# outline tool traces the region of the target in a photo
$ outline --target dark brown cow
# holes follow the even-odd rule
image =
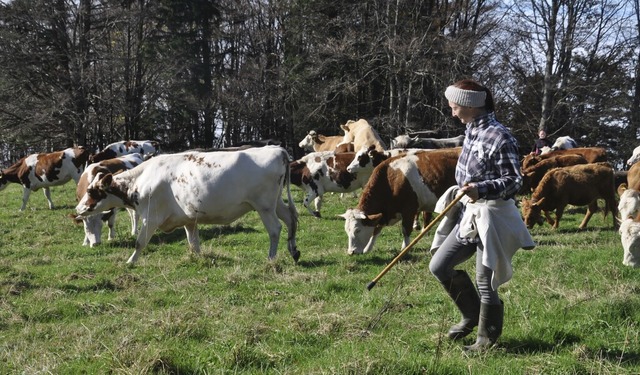
[[[439,197],[450,187],[456,184],[454,173],[461,148],[428,151],[396,156],[388,159],[379,164],[374,170],[368,182],[363,189],[357,208],[347,210],[345,214],[341,215],[345,220],[345,228],[348,238],[348,254],[355,254],[366,253],[372,249],[377,237],[383,228],[401,221],[403,238],[403,248],[408,245],[414,218],[418,211],[425,211],[432,212]]]
[[[54,208],[49,189],[52,186],[56,186],[64,184],[73,179],[77,183],[86,165],[90,155],[90,151],[82,147],[74,147],[60,151],[49,153],[32,154],[21,159],[16,163],[11,166],[0,173],[0,190],[3,190],[10,182],[22,184],[23,188],[23,201],[20,211],[24,211],[31,193],[32,192],[42,188],[50,209]]]
[[[565,207],[570,204],[576,206],[588,206],[587,212],[578,229],[585,229],[591,217],[598,209],[597,200],[604,199],[606,204],[604,211],[605,218],[608,212],[612,212],[613,226],[617,227],[617,211],[613,168],[607,163],[591,163],[552,169],[545,175],[532,195],[531,199],[522,199],[522,211],[525,223],[530,230],[537,224],[542,225],[544,220],[540,211],[555,211],[556,216],[555,220],[546,219],[557,230]]]
[[[371,171],[364,171],[361,173],[351,173],[347,171],[347,167],[354,158],[355,153],[351,152],[344,152],[340,153],[331,151],[324,151],[322,152],[313,152],[296,161],[290,162],[291,179],[291,183],[301,188],[306,193],[303,204],[312,215],[316,217],[321,217],[320,210],[322,203],[322,195],[327,192],[345,193],[352,192],[363,187],[369,179]],[[311,207],[311,201],[314,201],[315,211]]]
[[[605,162],[607,161],[607,154],[605,149],[600,147],[585,147],[581,148],[574,148],[563,150],[555,150],[545,154],[535,155],[530,154],[525,156],[522,162],[522,170],[526,169],[539,162],[542,160],[560,155],[578,154],[584,157],[588,163]]]
[[[589,163],[582,155],[574,154],[568,155],[559,155],[541,160],[541,161],[527,168],[522,171],[523,179],[523,185],[520,192],[524,194],[534,191],[545,174],[550,170],[554,168]]]

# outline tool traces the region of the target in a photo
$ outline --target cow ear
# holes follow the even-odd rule
[[[382,213],[378,213],[376,214],[366,215],[366,218],[372,222],[373,224],[377,224],[378,221],[382,218],[383,214]]]
[[[537,201],[532,203],[532,206],[537,206],[539,207],[541,203],[546,199],[544,197],[542,198]]]
[[[111,184],[113,179],[113,175],[109,173],[110,174],[107,174],[99,180],[98,185],[99,188],[103,190],[107,189]]]
[[[623,184],[620,184],[617,190],[617,192],[619,196],[623,194],[626,189],[627,191],[627,184],[625,183],[621,183]],[[2,174],[0,171],[0,178]]]

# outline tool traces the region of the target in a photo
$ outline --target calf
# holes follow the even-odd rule
[[[544,159],[530,167],[522,170],[523,180],[523,185],[520,192],[524,194],[534,191],[545,174],[550,170],[554,168],[582,164],[586,164],[587,160],[583,156],[576,154],[572,154],[568,155],[559,155]]]
[[[463,144],[465,136],[463,134],[456,137],[448,138],[429,138],[411,137],[407,135],[400,135],[391,141],[391,149],[402,148],[412,148],[435,149],[446,148],[461,147]]]
[[[605,162],[607,161],[607,154],[605,149],[600,147],[583,147],[581,148],[575,148],[564,150],[557,150],[549,152],[545,154],[535,155],[530,154],[525,156],[522,162],[522,170],[528,168],[544,159],[560,155],[577,154],[582,156],[586,159],[588,163]]]
[[[94,163],[113,158],[128,154],[137,153],[141,155],[146,160],[157,154],[159,151],[159,142],[150,140],[142,140],[138,141],[122,141],[111,143],[102,150],[91,157],[90,162]]]
[[[355,154],[352,152],[346,152],[340,153],[329,151],[311,153],[296,161],[290,162],[291,176],[291,182],[302,189],[305,193],[303,204],[312,215],[318,218],[321,217],[320,210],[322,203],[323,194],[327,192],[334,192],[345,193],[352,192],[363,187],[369,179],[370,172],[364,171],[360,173],[352,173],[347,171],[347,167],[352,161]],[[311,207],[311,201],[314,201],[315,211]]]
[[[299,260],[300,253],[296,247],[297,213],[290,191],[289,156],[285,149],[278,146],[266,146],[238,151],[218,152],[187,152],[175,154],[160,155],[149,160],[135,168],[115,175],[99,173],[89,186],[75,209],[81,218],[117,207],[133,208],[142,219],[136,242],[135,250],[127,262],[134,263],[157,229],[168,232],[180,227],[185,227],[189,247],[195,254],[201,251],[197,224],[229,224],[250,211],[257,211],[270,237],[269,259],[275,259],[282,225],[278,219],[282,220],[288,228],[288,249],[295,262]],[[286,185],[288,204],[283,203],[282,192]]]
[[[345,219],[345,231],[348,237],[348,254],[361,254],[372,250],[378,236],[383,228],[401,221],[403,240],[402,249],[408,245],[414,218],[418,211],[425,211],[432,212],[439,197],[451,186],[456,184],[454,175],[460,149],[444,149],[405,155],[401,155],[390,158],[382,162],[374,169],[369,181],[362,191],[360,200],[356,209],[350,209],[340,216]]]
[[[598,209],[597,199],[605,199],[604,216],[611,210],[613,218],[613,226],[617,226],[616,218],[617,214],[613,168],[607,163],[593,163],[552,169],[545,175],[538,186],[532,194],[531,199],[522,198],[522,211],[525,223],[530,230],[537,224],[543,225],[542,211],[550,211],[555,210],[556,217],[554,221],[547,217],[547,221],[557,230],[565,207],[569,204],[576,206],[588,206],[587,212],[578,229],[585,229],[591,217]]]
[[[32,154],[21,159],[16,163],[0,172],[0,190],[4,190],[9,182],[20,183],[23,187],[23,199],[20,211],[24,211],[30,196],[31,192],[42,188],[50,209],[54,209],[54,205],[51,199],[49,187],[62,185],[73,179],[77,183],[85,167],[90,155],[90,151],[82,147],[74,147],[60,151],[49,153]]]
[[[100,162],[91,164],[87,167],[81,176],[76,189],[76,197],[79,202],[86,193],[89,185],[96,177],[100,173],[105,174],[110,173],[114,174],[131,169],[140,164],[144,161],[142,155],[135,153],[116,158],[104,160]],[[106,212],[90,216],[84,217],[82,221],[84,225],[85,236],[82,246],[88,245],[91,247],[101,243],[102,221],[107,221],[109,230],[108,240],[113,240],[115,237],[115,224],[116,210],[115,208]],[[129,213],[131,220],[131,234],[135,236],[137,227],[137,216],[134,210],[128,208]]]

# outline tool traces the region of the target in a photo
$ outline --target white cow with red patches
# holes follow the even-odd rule
[[[54,208],[49,189],[50,187],[62,185],[72,180],[77,183],[85,167],[90,155],[90,151],[82,147],[75,147],[56,152],[32,154],[21,159],[16,163],[0,172],[0,190],[6,189],[7,184],[11,182],[23,185],[23,201],[20,211],[24,211],[32,191],[36,191],[42,188],[50,209]]]
[[[85,194],[90,184],[96,177],[100,173],[104,174],[111,173],[113,174],[129,170],[143,163],[144,159],[140,154],[136,153],[115,158],[104,160],[100,162],[91,164],[87,167],[81,176],[76,189],[76,197],[79,202]],[[102,222],[107,221],[109,230],[108,235],[108,240],[113,240],[115,237],[115,220],[117,208],[104,212],[98,212],[94,215],[84,217],[82,221],[84,225],[85,235],[83,245],[93,247],[101,243]],[[127,208],[131,219],[131,234],[136,235],[138,217],[133,209]]]
[[[275,259],[282,225],[279,219],[288,227],[288,250],[296,263],[300,255],[296,247],[297,213],[290,191],[289,174],[289,156],[285,149],[278,146],[265,146],[238,151],[188,152],[156,156],[133,169],[116,175],[99,173],[89,186],[75,209],[80,218],[117,207],[132,207],[142,219],[136,242],[135,250],[127,262],[134,263],[157,229],[168,232],[180,227],[185,227],[189,247],[195,254],[201,251],[197,224],[229,224],[250,211],[257,211],[270,237],[269,259]],[[283,203],[282,192],[286,185],[288,204]]]
[[[93,163],[118,157],[129,154],[137,153],[141,155],[145,161],[159,152],[159,142],[151,140],[131,140],[129,141],[122,141],[111,143],[102,150],[94,155],[91,156],[90,161]]]

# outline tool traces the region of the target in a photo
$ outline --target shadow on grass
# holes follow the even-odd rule
[[[541,353],[552,353],[566,347],[570,350],[573,345],[582,341],[580,337],[575,335],[564,335],[555,342],[547,342],[539,339],[513,340],[500,339],[498,346],[502,348],[508,353],[533,355]],[[593,348],[585,347],[582,351],[581,355],[589,358],[596,358],[600,360],[605,360],[620,366],[636,366],[640,365],[640,352],[636,351],[622,351],[618,349],[600,348]]]

